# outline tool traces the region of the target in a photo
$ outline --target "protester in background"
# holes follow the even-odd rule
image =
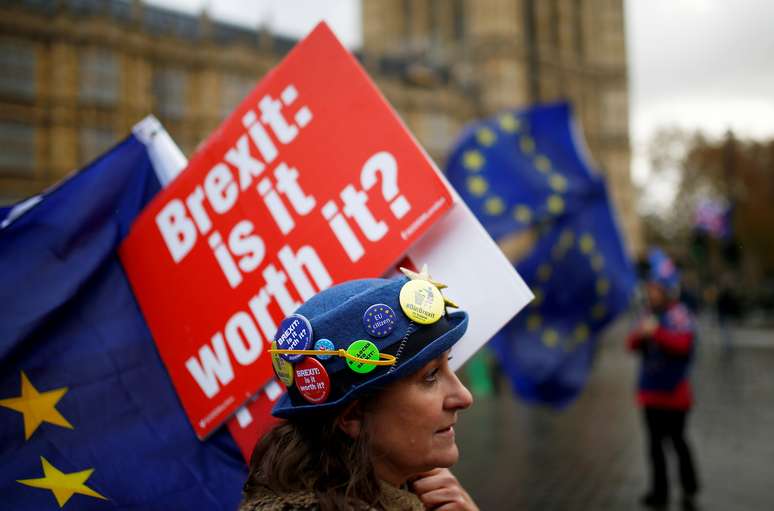
[[[679,276],[671,260],[660,250],[656,249],[649,252],[647,278],[645,287],[648,303],[648,312],[628,338],[628,345],[631,350],[640,353],[641,365],[639,378],[638,403],[642,407],[648,437],[651,478],[650,490],[642,499],[642,505],[656,509],[667,508],[669,492],[664,444],[670,439],[678,456],[679,470],[683,493],[682,505],[685,510],[695,509],[695,499],[698,489],[697,477],[690,449],[685,438],[686,419],[693,402],[691,386],[688,377],[694,351],[695,335],[694,321],[687,307],[678,301],[679,291]]]
[[[274,408],[273,415],[286,419],[261,439],[252,456],[241,510],[420,510],[427,508],[449,510],[477,510],[471,498],[448,469],[459,459],[454,430],[458,412],[472,405],[472,397],[449,366],[449,350],[467,330],[468,315],[463,311],[446,313],[447,302],[427,273],[406,272],[413,278],[356,280],[335,286],[310,299],[280,325],[272,351],[276,375],[288,386],[288,392]]]
[[[688,307],[689,311],[693,314],[698,314],[702,306],[700,292],[700,284],[699,277],[696,271],[692,271],[689,267],[682,265],[678,261],[677,267],[681,277],[679,296],[679,301]]]
[[[733,274],[727,273],[722,276],[720,287],[718,291],[716,302],[717,317],[722,346],[726,352],[730,352],[733,346],[733,339],[731,330],[733,322],[739,320],[741,313],[741,309],[740,302],[735,291],[735,282]]]

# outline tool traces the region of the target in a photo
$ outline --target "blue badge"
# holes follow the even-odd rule
[[[280,324],[274,339],[277,343],[278,349],[289,350],[307,350],[311,344],[313,336],[311,324],[304,316],[297,314],[292,314],[284,319]],[[282,358],[291,362],[299,361],[305,355],[298,354],[281,354]]]
[[[379,338],[387,336],[393,331],[396,323],[396,317],[395,313],[391,307],[385,304],[374,304],[367,309],[363,316],[363,322],[366,330],[371,336]]]
[[[314,349],[317,350],[335,351],[335,347],[332,341],[328,339],[323,338],[316,341],[314,345]],[[329,359],[332,355],[316,355],[317,358],[321,360],[325,360]]]

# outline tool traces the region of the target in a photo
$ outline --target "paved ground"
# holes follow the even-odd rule
[[[623,323],[611,329],[603,340],[589,384],[579,400],[563,412],[527,406],[509,395],[478,399],[473,408],[461,416],[457,431],[462,457],[454,472],[484,510],[636,510],[638,498],[646,488],[645,445],[639,415],[633,400],[635,361],[622,347],[625,327]],[[774,510],[774,331],[734,329],[734,346],[730,352],[724,350],[711,320],[702,320],[701,343],[694,375],[696,405],[689,419],[689,439],[694,451],[703,488],[699,501],[702,511],[743,511]],[[677,509],[678,490],[673,492],[671,509]],[[671,474],[677,476],[675,460],[671,457]]]

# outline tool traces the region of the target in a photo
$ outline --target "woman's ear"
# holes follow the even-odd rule
[[[361,433],[364,421],[363,409],[359,400],[355,400],[347,405],[339,415],[337,421],[338,427],[348,436],[353,439],[358,437]]]

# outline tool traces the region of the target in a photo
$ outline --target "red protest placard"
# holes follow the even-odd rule
[[[138,219],[120,249],[121,259],[160,353],[197,435],[203,439],[269,380],[272,370],[266,351],[280,321],[319,290],[348,279],[380,275],[451,206],[452,198],[428,159],[353,57],[344,49],[326,25],[320,24],[267,76],[195,154],[184,172],[155,198]]]
[[[271,416],[271,409],[286,390],[273,378],[269,383],[254,396],[229,419],[226,424],[230,434],[242,453],[245,460],[249,464],[253,450],[258,441],[276,425],[281,421]]]

